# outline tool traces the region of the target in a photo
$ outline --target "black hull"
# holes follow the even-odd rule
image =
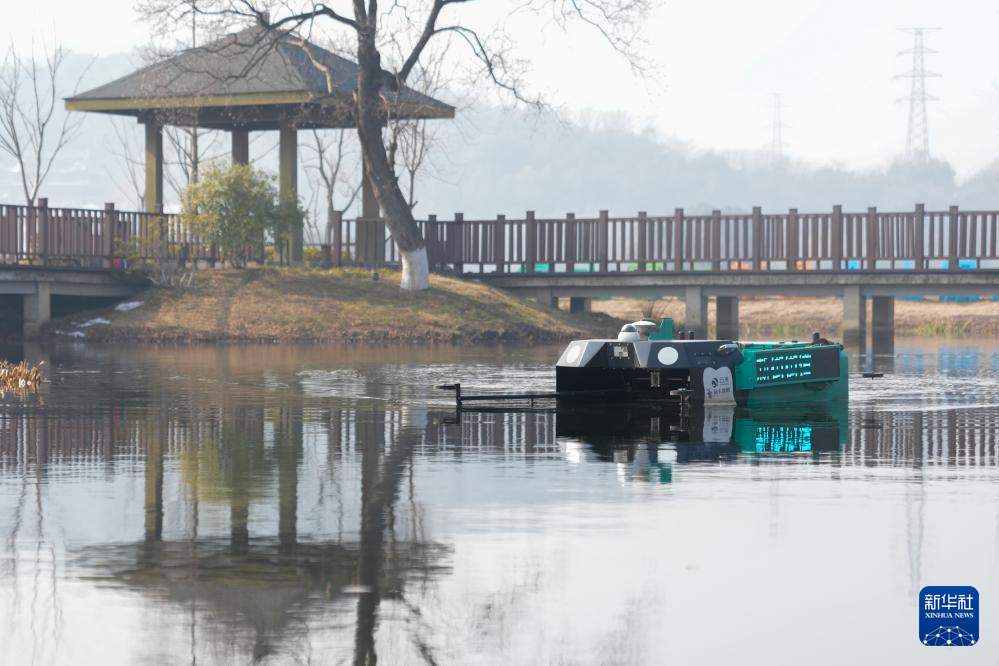
[[[689,388],[689,371],[685,369],[670,371],[657,370],[654,377],[650,370],[643,368],[556,367],[556,391],[561,399],[582,400],[612,400],[663,403],[677,401],[676,394],[670,395],[676,390]]]

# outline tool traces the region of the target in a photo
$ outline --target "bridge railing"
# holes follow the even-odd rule
[[[723,213],[717,210],[708,215],[686,215],[681,208],[666,216],[650,216],[643,212],[631,217],[612,217],[604,210],[595,217],[538,218],[529,210],[522,219],[466,219],[459,213],[450,221],[432,217],[419,223],[426,239],[431,268],[461,273],[524,272],[737,271],[953,270],[986,267],[999,268],[999,211],[962,211],[955,207],[942,211],[927,211],[920,205],[911,211],[882,212],[873,207],[861,212],[843,211],[839,205],[827,212],[800,213],[795,209],[779,213],[764,213],[759,207],[746,214]],[[388,263],[398,262],[399,253],[391,238],[387,238],[385,256]],[[340,249],[349,257],[352,249],[345,246]]]
[[[604,210],[595,217],[538,218],[529,210],[522,219],[466,219],[459,213],[451,220],[439,220],[435,215],[418,222],[426,242],[431,269],[467,273],[509,272],[736,271],[881,270],[885,269],[946,270],[999,266],[999,211],[962,211],[956,206],[940,211],[927,211],[919,204],[911,211],[882,212],[873,207],[861,212],[844,211],[838,205],[828,212],[800,213],[795,209],[779,213],[764,213],[759,207],[741,215],[714,210],[709,215],[688,215],[679,208],[672,215],[612,217]],[[110,204],[103,209],[50,208],[44,198],[34,207],[0,204],[0,264],[22,263],[110,268],[118,259],[143,260],[218,261],[217,247],[195,234],[173,214],[120,211]],[[357,261],[359,220],[344,220],[333,229],[329,254],[337,263]],[[385,239],[384,261],[395,265],[402,257],[391,236]],[[259,247],[248,249],[248,258],[261,260]]]
[[[121,211],[110,204],[101,209],[52,208],[43,197],[36,206],[25,206],[0,204],[0,264],[65,265],[80,267],[109,268],[119,260],[136,261],[146,260],[217,261],[218,252],[214,244],[198,236],[174,214]],[[259,255],[259,248],[248,248],[249,255]]]

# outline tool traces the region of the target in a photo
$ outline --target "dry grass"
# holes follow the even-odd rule
[[[37,366],[31,366],[24,362],[13,364],[0,358],[0,396],[4,391],[19,392],[29,392],[37,389],[42,382],[41,368]]]
[[[740,336],[747,339],[764,337],[795,338],[809,337],[813,331],[820,331],[826,335],[838,336],[841,331],[842,315],[842,302],[834,298],[769,298],[739,299]],[[983,301],[963,303],[933,300],[913,301],[896,300],[895,309],[896,335],[906,336],[993,337],[999,335],[999,301]],[[622,298],[593,302],[593,311],[607,314],[617,319],[633,321],[654,311],[657,316],[670,317],[682,324],[684,317],[684,302],[678,299],[661,299],[657,301]],[[715,312],[709,308],[709,327],[713,330],[715,323]],[[868,323],[872,319],[868,311]]]
[[[476,282],[434,275],[429,290],[415,293],[400,291],[398,272],[384,271],[379,281],[373,281],[368,271],[349,269],[265,269],[203,271],[197,274],[190,290],[153,288],[138,297],[144,305],[128,312],[102,311],[51,324],[51,330],[72,331],[74,323],[99,314],[112,322],[108,325],[95,325],[82,329],[89,340],[317,342],[449,342],[551,341],[610,332],[616,324],[603,315],[574,315],[552,311]]]

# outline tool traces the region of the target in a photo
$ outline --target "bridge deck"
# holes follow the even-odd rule
[[[952,294],[999,295],[999,270],[991,269],[953,271],[878,270],[872,271],[720,271],[567,273],[487,273],[476,276],[482,281],[499,288],[537,295],[559,297],[652,296],[685,296],[689,289],[698,288],[706,296],[787,295],[807,295],[828,296],[841,295],[850,289],[859,289],[863,296],[895,296]]]

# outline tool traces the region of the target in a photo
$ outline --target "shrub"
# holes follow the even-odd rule
[[[270,233],[279,245],[286,244],[294,221],[289,211],[293,208],[296,214],[300,211],[296,201],[286,206],[277,204],[278,195],[272,178],[248,165],[237,164],[229,167],[210,167],[198,182],[190,184],[183,194],[181,220],[196,232],[217,244],[221,258],[236,266],[243,266],[254,248],[262,248],[266,232]]]

